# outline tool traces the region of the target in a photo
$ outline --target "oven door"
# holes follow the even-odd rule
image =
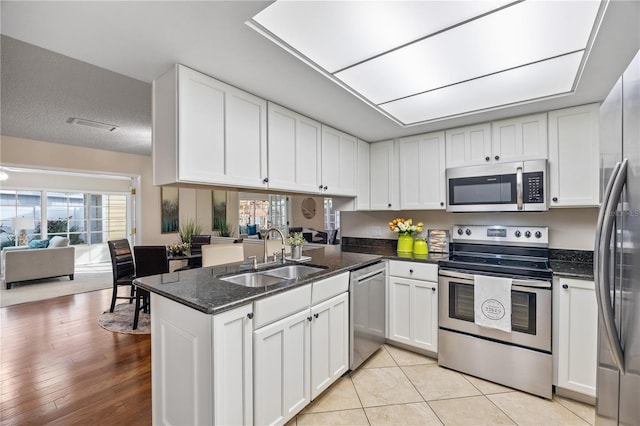
[[[511,295],[512,305],[512,333],[477,325],[474,321],[474,279],[473,274],[440,269],[439,274],[439,328],[472,335],[546,352],[551,352],[551,282],[541,280],[513,279]]]

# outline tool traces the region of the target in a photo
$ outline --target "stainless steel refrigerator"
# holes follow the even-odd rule
[[[596,234],[594,268],[599,313],[596,418],[596,424],[640,425],[640,52],[635,57],[600,108],[602,199]]]

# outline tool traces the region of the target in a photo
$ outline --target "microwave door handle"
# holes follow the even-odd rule
[[[615,222],[615,214],[626,179],[627,165],[627,159],[617,164],[609,181],[605,194],[606,203],[603,203],[599,214],[595,245],[595,253],[594,272],[596,280],[596,290],[599,314],[604,326],[605,332],[613,358],[621,373],[625,375],[624,354],[616,327],[610,291],[609,277],[610,265],[610,257],[612,253],[610,246],[612,233]]]
[[[516,179],[517,202],[517,209],[519,210],[523,210],[523,170],[522,166],[517,168]]]

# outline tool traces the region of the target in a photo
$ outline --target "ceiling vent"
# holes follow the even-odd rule
[[[70,117],[66,122],[70,124],[79,125],[108,131],[112,132],[119,127],[114,125],[85,119]]]

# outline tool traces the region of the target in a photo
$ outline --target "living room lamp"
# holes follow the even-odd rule
[[[23,246],[28,245],[27,238],[27,234],[26,229],[33,229],[35,226],[35,222],[33,218],[17,217],[12,219],[12,226],[16,235],[16,246]]]

